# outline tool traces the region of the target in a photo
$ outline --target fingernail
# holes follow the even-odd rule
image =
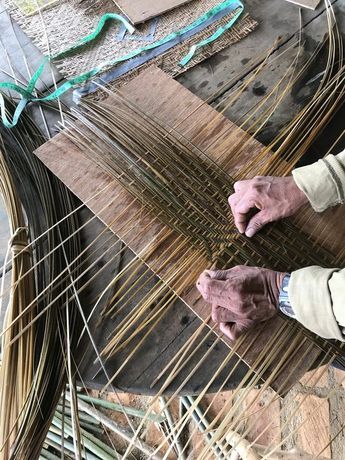
[[[255,229],[254,228],[251,228],[247,229],[245,233],[247,237],[251,238],[252,237],[253,237],[255,233]]]

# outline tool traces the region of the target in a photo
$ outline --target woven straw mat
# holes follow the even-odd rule
[[[91,2],[87,0],[62,0],[37,14],[26,16],[18,5],[18,0],[6,0],[6,4],[12,16],[21,26],[26,33],[43,53],[54,55],[64,50],[95,30],[101,16],[107,12],[121,13],[112,0],[100,0]],[[64,77],[69,78],[87,71],[105,62],[127,54],[150,43],[146,38],[151,28],[151,21],[136,28],[135,36],[143,39],[119,40],[118,35],[120,28],[119,24],[113,23],[97,42],[87,47],[84,51],[77,55],[65,58],[56,64]],[[244,37],[256,27],[257,23],[247,15],[239,20],[233,28],[212,44],[206,47],[184,68],[178,67],[178,62],[188,51],[191,45],[208,36],[224,23],[224,19],[216,23],[182,44],[175,47],[164,55],[150,62],[160,65],[171,75],[176,75],[216,53]],[[219,0],[193,0],[187,4],[159,17],[157,27],[153,41],[158,40],[181,28],[187,26],[219,3]],[[130,74],[135,75],[139,72],[135,70]]]

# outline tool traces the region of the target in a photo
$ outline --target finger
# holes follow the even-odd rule
[[[258,209],[258,205],[253,197],[248,195],[243,197],[239,202],[236,207],[236,211],[237,213],[247,215],[250,211],[254,209]]]
[[[224,282],[220,280],[215,280],[210,277],[205,271],[199,278],[197,283],[197,287],[202,296],[203,296],[204,300],[210,303],[217,303],[217,300],[219,300],[223,291],[224,286]]]
[[[252,180],[241,180],[243,181],[238,181],[234,183],[234,189],[236,193],[239,193],[244,192],[249,189],[248,188],[248,187],[251,181]]]
[[[216,304],[212,304],[212,310],[211,317],[212,315],[212,320],[217,323],[228,323],[233,322],[237,320],[236,314],[235,314],[231,311]]]
[[[235,194],[230,195],[228,199],[228,202],[230,206],[232,213],[234,214],[236,207],[236,206],[242,198],[243,197],[239,194],[235,193]]]
[[[241,234],[245,233],[245,231],[247,227],[248,219],[246,215],[244,214],[239,213],[235,211],[233,214],[234,218],[234,222],[236,227]]]
[[[271,222],[272,220],[271,215],[264,211],[261,211],[258,213],[253,217],[252,217],[248,223],[245,233],[247,237],[252,237],[267,224]]]
[[[230,206],[234,222],[238,230],[240,231],[237,225],[236,224],[235,216],[236,214],[236,207],[240,200],[241,200],[242,196],[238,194],[234,194],[229,197],[228,202]]]
[[[254,209],[256,209],[256,205],[253,199],[246,197],[244,197],[235,205],[233,214],[234,216],[234,222],[240,233],[245,233],[250,217],[249,213]]]

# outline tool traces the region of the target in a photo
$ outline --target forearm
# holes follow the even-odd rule
[[[325,338],[334,339],[345,341],[345,269],[326,269],[319,267],[313,266],[293,272],[289,284],[289,299],[297,320],[303,324],[308,329]]]

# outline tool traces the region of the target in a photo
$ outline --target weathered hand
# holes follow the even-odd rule
[[[244,180],[235,183],[234,187],[235,193],[229,197],[229,202],[234,218],[236,226],[240,233],[245,233],[247,237],[251,237],[268,223],[290,216],[296,213],[300,207],[308,202],[306,195],[297,186],[292,176],[290,177],[264,177],[258,176],[251,180]],[[254,210],[259,211],[253,215]]]
[[[242,334],[256,325],[256,324],[269,319],[277,313],[278,309],[279,293],[285,273],[277,272],[271,270],[253,267],[242,266],[238,266],[228,270],[218,271],[205,270],[201,275],[197,283],[197,287],[205,300],[212,304],[212,320],[219,323],[221,331],[232,340],[236,339]]]

